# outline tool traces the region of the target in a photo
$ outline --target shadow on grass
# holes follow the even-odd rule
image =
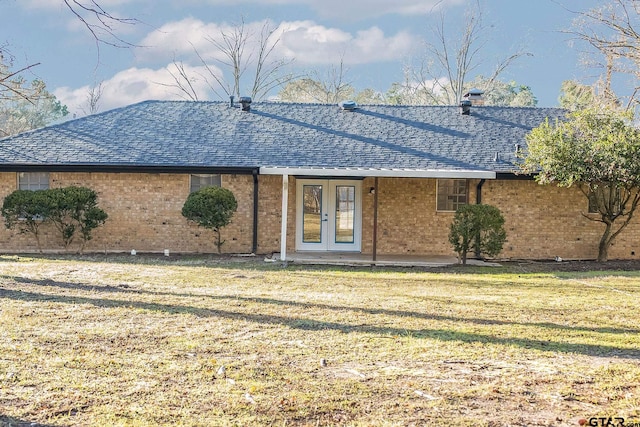
[[[52,427],[51,425],[38,423],[29,421],[26,421],[3,415],[0,415],[0,426],[5,427]]]
[[[385,315],[399,317],[409,317],[418,319],[442,321],[451,321],[484,325],[492,325],[507,326],[512,325],[536,327],[550,329],[573,331],[593,332],[607,334],[640,334],[640,329],[603,327],[599,328],[561,325],[549,322],[514,322],[492,319],[467,317],[463,318],[436,314],[410,311],[334,305],[255,297],[244,297],[233,295],[214,296],[205,294],[165,292],[135,289],[127,285],[114,286],[106,285],[97,286],[78,283],[53,281],[48,279],[41,280],[35,279],[29,279],[17,276],[0,276],[0,278],[8,279],[20,283],[48,287],[53,287],[93,292],[126,293],[141,295],[165,296],[191,298],[195,297],[216,300],[222,300],[239,301],[291,307],[312,308],[342,312],[350,311],[374,315]]]
[[[377,266],[363,265],[357,266],[298,264],[290,262],[265,262],[265,254],[253,256],[249,255],[209,254],[173,254],[169,257],[156,253],[139,253],[135,256],[123,253],[58,254],[32,254],[0,255],[0,262],[11,262],[35,259],[80,262],[102,262],[131,265],[160,266],[164,265],[173,266],[223,268],[257,271],[276,271],[280,270],[318,272],[406,272],[483,275],[508,274],[526,275],[533,274],[551,274],[563,273],[570,277],[574,274],[584,277],[609,273],[623,273],[633,275],[640,274],[640,260],[611,260],[607,262],[597,262],[593,260],[564,261],[559,263],[551,260],[517,260],[501,262],[501,267],[492,267],[468,265],[464,266],[455,264],[439,267],[413,266]]]
[[[410,336],[418,339],[425,338],[443,341],[455,341],[465,343],[482,343],[504,345],[544,351],[566,353],[575,353],[593,356],[612,357],[623,357],[640,359],[640,350],[622,348],[606,345],[578,344],[520,338],[504,338],[477,333],[460,332],[446,329],[416,329],[385,327],[365,324],[355,325],[305,318],[238,312],[227,310],[200,308],[190,306],[110,299],[46,294],[0,288],[0,297],[21,301],[42,301],[71,304],[87,304],[103,308],[129,308],[174,314],[185,314],[205,318],[216,318],[247,321],[265,325],[275,325],[308,331],[332,330],[347,333],[359,333],[383,336]],[[456,319],[462,323],[467,319]],[[386,313],[383,309],[379,313]]]

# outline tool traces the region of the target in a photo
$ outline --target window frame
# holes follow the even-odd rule
[[[438,178],[436,184],[436,212],[455,212],[460,206],[469,204],[469,180],[464,178]],[[440,203],[440,197],[443,189],[447,189],[447,198],[455,197],[457,199],[451,201],[453,209],[449,209],[448,206],[441,208]],[[464,193],[456,193],[455,191],[461,187],[456,186],[456,182],[464,182],[463,189],[464,187]],[[440,185],[447,181],[452,181],[452,186],[445,185],[447,186]],[[460,197],[464,195],[464,202],[460,202]],[[448,189],[452,189],[450,194]]]
[[[198,191],[203,188],[212,186],[216,187],[222,187],[222,174],[189,174],[189,192],[192,193]],[[213,182],[206,184],[202,185],[202,178],[208,178]],[[197,188],[194,189],[194,177],[198,177],[199,181]]]
[[[36,191],[37,190],[46,190],[51,188],[50,181],[50,172],[17,172],[16,177],[16,186],[18,190]],[[27,182],[21,182],[25,177]],[[34,176],[38,176],[38,178],[34,180]],[[46,187],[45,184],[45,178],[46,176]]]
[[[587,195],[587,214],[590,215],[600,215],[601,213],[597,207],[597,202],[593,201],[595,196],[592,192]],[[621,193],[626,190],[622,188],[617,188],[616,190],[618,199],[622,198],[624,195]],[[619,210],[619,205],[615,207]]]

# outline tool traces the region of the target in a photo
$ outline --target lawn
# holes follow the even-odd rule
[[[640,419],[640,272],[526,272],[515,266],[488,269],[468,268],[431,272],[422,270],[283,266],[258,260],[208,257],[0,257],[0,425],[241,426],[267,425],[284,426],[392,426],[419,425],[492,426],[577,426],[579,418],[623,417],[628,425]]]

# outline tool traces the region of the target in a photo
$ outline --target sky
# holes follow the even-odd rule
[[[287,71],[297,75],[312,73],[323,77],[343,61],[346,79],[358,89],[371,88],[385,93],[392,83],[402,81],[404,66],[424,54],[424,41],[433,40],[434,29],[442,15],[451,34],[464,30],[465,14],[477,1],[468,0],[94,0],[113,15],[139,20],[135,25],[118,25],[114,29],[120,38],[133,46],[126,48],[97,44],[90,33],[65,6],[63,0],[0,0],[0,44],[13,55],[15,68],[38,63],[25,74],[26,79],[41,79],[74,116],[83,116],[88,110],[87,98],[90,88],[101,81],[103,92],[98,104],[101,111],[151,99],[184,99],[184,94],[172,86],[174,82],[170,72],[175,63],[181,63],[192,78],[200,99],[220,100],[200,76],[207,75],[202,58],[214,74],[219,70],[218,53],[211,42],[243,21],[248,30],[258,33],[265,23],[276,29],[281,38],[274,53],[292,61]],[[484,43],[474,74],[489,75],[500,60],[515,52],[526,52],[501,75],[500,79],[530,86],[541,107],[557,107],[561,81],[574,79],[591,83],[600,71],[582,66],[583,46],[562,31],[571,28],[575,13],[600,5],[600,0],[478,0],[483,15]]]

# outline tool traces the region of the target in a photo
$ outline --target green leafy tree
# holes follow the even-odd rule
[[[370,105],[387,104],[387,100],[385,98],[383,94],[370,88],[366,88],[356,93],[353,99],[357,104],[364,105]]]
[[[575,111],[580,110],[594,106],[596,101],[595,86],[586,85],[574,80],[567,80],[562,82],[560,95],[558,99],[560,106],[570,111]]]
[[[10,81],[6,79],[6,85],[12,89],[0,87],[0,137],[13,135],[47,125],[66,116],[68,112],[67,107],[60,103],[55,96],[47,91],[45,83],[40,80],[34,80],[29,84],[22,77],[13,76]],[[2,64],[2,58],[0,55],[0,79],[2,74],[9,72],[6,64]]]
[[[31,84],[31,88],[34,93],[39,93],[39,95],[29,100],[21,99],[17,99],[13,102],[7,102],[0,104],[0,118],[5,122],[3,128],[3,133],[7,135],[11,135],[46,126],[67,116],[68,110],[54,95],[47,91],[45,83],[40,80],[34,80]]]
[[[225,188],[212,186],[203,188],[189,195],[182,209],[182,215],[189,220],[194,222],[199,226],[212,230],[216,233],[216,245],[219,253],[221,253],[221,246],[225,243],[221,239],[221,229],[230,223],[233,215],[237,209],[237,202],[232,192]]]
[[[582,214],[589,220],[600,222],[605,226],[598,247],[598,261],[603,262],[608,260],[608,251],[615,239],[629,224],[640,201],[640,130],[633,125],[633,116],[631,112],[602,108],[581,110],[570,114],[565,121],[559,120],[552,124],[547,120],[527,135],[528,151],[521,166],[523,172],[536,174],[536,181],[541,184],[555,184],[561,187],[577,186],[589,200],[593,214]]]
[[[499,209],[490,205],[478,204],[480,205],[463,205],[457,209],[452,223],[450,228],[449,241],[458,255],[459,260],[463,265],[467,263],[467,256],[468,252],[472,251],[492,257],[498,255],[502,250],[506,237],[506,232],[504,228],[504,219]]]
[[[4,199],[1,213],[5,220],[5,226],[9,229],[17,229],[21,233],[29,233],[33,235],[36,241],[38,251],[42,252],[40,237],[40,232],[41,226],[49,221],[53,207],[51,198],[47,190],[27,191],[29,190],[16,190]]]
[[[54,225],[61,235],[65,250],[67,249],[74,239],[76,230],[76,225],[71,216],[73,202],[70,196],[64,188],[54,188],[56,189],[43,190],[49,201],[49,206],[50,206],[48,219]]]
[[[105,223],[108,217],[107,212],[96,206],[83,210],[81,216],[78,220],[82,242],[79,253],[83,252],[87,241],[92,240],[92,231]]]
[[[319,103],[324,104],[336,104],[341,101],[355,98],[355,90],[352,85],[341,80],[323,80],[306,77],[288,82],[278,94],[279,101],[286,102]]]
[[[88,241],[92,239],[92,234],[93,230],[104,224],[108,217],[107,213],[98,207],[97,198],[97,194],[94,190],[84,187],[71,186],[62,188],[50,190],[54,192],[57,203],[56,216],[51,218],[61,218],[63,227],[59,227],[65,244],[65,248],[70,244],[76,234],[79,234],[81,241],[79,253],[83,252]]]
[[[478,77],[468,85],[469,88],[476,87],[484,90],[485,105],[492,106],[527,107],[535,107],[537,104],[537,99],[529,86],[519,84],[514,81],[505,82],[500,80],[490,80],[482,77]]]
[[[31,233],[35,238],[39,252],[42,252],[40,237],[40,230],[43,225],[50,223],[54,225],[61,235],[64,246],[66,250],[79,233],[82,240],[79,252],[83,252],[86,242],[92,238],[92,231],[106,222],[108,215],[97,206],[97,194],[89,188],[72,186],[70,187],[34,191],[24,190],[16,190],[4,199],[2,210],[2,215],[5,219],[5,224],[8,229],[17,228],[20,233]]]

